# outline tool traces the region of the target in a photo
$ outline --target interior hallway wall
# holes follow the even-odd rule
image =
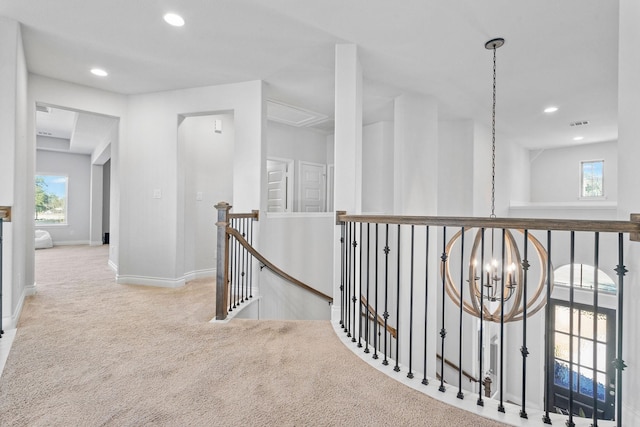
[[[178,144],[180,151],[179,159],[183,164],[185,172],[182,186],[184,190],[184,271],[187,279],[215,275],[216,257],[216,225],[217,211],[214,206],[221,201],[225,201],[233,205],[233,154],[235,134],[234,120],[231,114],[186,117],[179,126]],[[219,134],[213,130],[216,119],[222,122],[222,130]]]

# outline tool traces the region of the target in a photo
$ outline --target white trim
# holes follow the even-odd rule
[[[80,246],[78,245],[88,246],[90,242],[88,241],[90,240],[72,241],[56,241],[58,240],[54,241],[54,246]]]
[[[184,277],[177,279],[172,279],[162,278],[143,276],[122,276],[116,275],[116,283],[120,284],[137,285],[152,286],[170,288],[177,288],[181,287],[185,285],[185,281]]]
[[[223,320],[219,320],[214,317],[214,318],[209,321],[209,323],[226,324],[247,308],[258,302],[262,298],[259,296],[255,296],[250,299],[246,301],[232,311],[232,312],[228,313],[227,317]],[[259,319],[259,314],[258,317]]]
[[[5,332],[0,340],[0,375],[2,375],[9,354],[15,337],[16,335],[17,329],[13,328],[14,329],[5,330]]]
[[[205,269],[197,270],[186,273],[185,272],[184,278],[185,282],[186,282],[200,278],[209,277],[215,277],[217,269],[215,268],[211,268],[209,269]]]
[[[589,198],[584,201],[574,202],[511,202],[509,208],[512,210],[617,210],[617,202],[613,201],[597,201],[592,198]]]
[[[328,217],[332,218],[336,215],[334,212],[267,212],[266,214],[267,218],[271,218],[275,219],[280,218],[324,218]]]
[[[110,259],[108,261],[108,265],[116,274],[117,275],[118,270],[118,266]]]
[[[90,241],[89,244],[91,246],[102,246],[103,244],[104,243],[100,240],[101,241]]]

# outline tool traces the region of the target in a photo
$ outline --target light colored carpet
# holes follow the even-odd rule
[[[468,426],[497,426],[502,425],[446,405],[394,381],[361,361],[338,340],[329,322],[233,320],[227,324],[210,324],[214,308],[214,290],[212,281],[196,280],[179,289],[170,289],[117,285],[106,263],[108,247],[83,247],[40,249],[36,254],[38,294],[26,300],[15,341],[0,382],[0,426],[230,426],[377,425],[444,426],[453,423]]]

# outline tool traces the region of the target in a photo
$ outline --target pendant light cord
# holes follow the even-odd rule
[[[495,165],[495,153],[496,149],[495,142],[495,127],[496,105],[496,44],[493,44],[493,95],[492,118],[492,180],[491,203],[491,213],[490,217],[495,219]]]

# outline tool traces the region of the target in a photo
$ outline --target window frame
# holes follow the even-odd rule
[[[605,183],[605,163],[604,159],[596,159],[594,160],[581,160],[579,164],[579,191],[578,195],[579,200],[606,200]],[[584,184],[585,180],[584,165],[587,164],[594,164],[597,163],[601,163],[602,167],[601,184],[601,195],[594,196],[584,195]]]
[[[38,172],[34,176],[34,192],[36,185],[36,179],[39,177],[50,177],[63,178],[65,179],[64,188],[64,212],[63,210],[64,217],[63,221],[59,223],[44,223],[36,221],[37,209],[38,208],[34,209],[34,225],[39,228],[50,227],[63,227],[69,225],[68,211],[69,203],[69,174],[57,173]],[[35,208],[35,196],[34,198],[34,208]]]

